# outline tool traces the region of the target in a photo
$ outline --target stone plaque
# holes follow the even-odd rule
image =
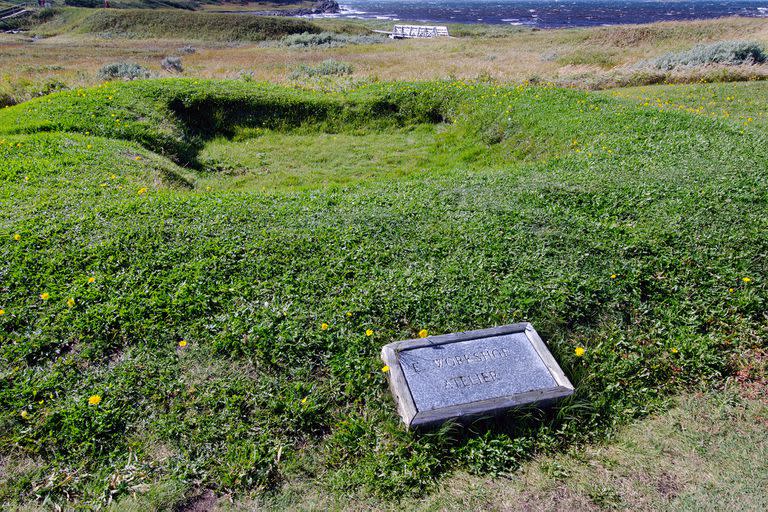
[[[397,403],[400,416],[408,427],[435,424],[451,418],[488,415],[525,404],[548,402],[573,394],[573,387],[529,322],[487,329],[391,343],[382,348],[382,359],[389,368],[390,387]]]

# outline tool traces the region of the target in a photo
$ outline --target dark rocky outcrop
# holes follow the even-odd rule
[[[247,13],[262,16],[304,16],[322,14],[334,14],[340,12],[340,6],[336,0],[319,0],[310,8],[291,9],[267,11],[251,11]]]

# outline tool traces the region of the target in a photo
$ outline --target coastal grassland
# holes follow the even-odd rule
[[[135,62],[161,76],[167,76],[159,64],[164,56],[178,55],[181,48],[192,45],[198,51],[182,55],[185,76],[205,78],[235,78],[241,76],[289,84],[291,74],[300,64],[315,65],[330,58],[352,64],[352,81],[462,79],[507,82],[551,82],[581,88],[598,88],[669,81],[736,80],[765,76],[765,66],[742,66],[729,70],[708,67],[672,72],[644,71],[631,68],[639,62],[672,51],[687,50],[699,43],[745,39],[768,44],[768,29],[762,20],[739,18],[633,26],[537,31],[515,27],[483,26],[451,26],[456,38],[428,41],[401,41],[378,44],[331,47],[281,48],[278,41],[296,28],[295,23],[308,24],[307,33],[330,32],[357,35],[369,34],[371,28],[391,29],[385,23],[330,20],[303,20],[254,21],[255,17],[200,12],[70,9],[55,10],[43,23],[35,23],[26,34],[0,35],[0,95],[5,94],[5,103],[17,102],[64,87],[73,88],[99,84],[98,71],[104,65],[122,61]],[[278,23],[280,33],[261,31],[258,23]]]
[[[256,500],[279,499],[281,490],[303,485],[353,503],[383,504],[428,495],[453,475],[507,476],[533,457],[553,456],[609,438],[627,423],[667,408],[675,393],[721,385],[749,355],[766,347],[766,285],[768,150],[764,131],[746,130],[734,121],[654,109],[597,94],[534,86],[500,87],[467,82],[382,83],[323,93],[249,82],[168,79],[118,83],[54,94],[0,110],[0,198],[5,206],[0,214],[0,448],[3,460],[0,499],[5,503],[89,508],[146,499],[138,508],[171,509],[212,493]],[[577,388],[576,395],[550,410],[527,409],[465,427],[450,425],[434,432],[404,432],[398,422],[377,355],[382,344],[415,336],[421,328],[436,334],[522,321],[533,322]],[[597,506],[613,506],[618,490],[576,488]],[[322,141],[356,156],[344,160]]]

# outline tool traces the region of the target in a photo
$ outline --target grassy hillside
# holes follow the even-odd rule
[[[665,406],[670,395],[694,385],[714,385],[735,372],[737,361],[766,340],[766,197],[768,153],[764,131],[684,112],[659,111],[629,101],[547,87],[499,87],[461,82],[377,84],[336,93],[311,92],[239,81],[152,80],[58,93],[0,111],[1,196],[0,239],[0,445],[6,470],[0,484],[2,502],[72,504],[92,508],[137,493],[165,510],[207,490],[245,496],[282,488],[286,482],[306,481],[329,492],[375,502],[424,493],[455,470],[485,475],[508,474],[535,454],[564,452],[602,438],[629,421]],[[526,410],[468,429],[452,427],[424,435],[401,430],[377,359],[381,344],[414,336],[421,328],[436,334],[520,321],[533,321],[578,389],[576,395],[552,411]],[[347,160],[327,148],[336,144],[352,154]],[[308,147],[293,152],[297,140]]]
[[[112,37],[143,39],[155,38],[184,39],[210,41],[259,41],[278,38],[290,34],[307,32],[314,33],[323,31],[318,26],[306,20],[290,18],[229,14],[190,12],[181,12],[177,10],[156,10],[136,9],[109,10],[67,9],[59,13],[55,13],[50,22],[35,30],[41,34],[48,35],[63,33],[90,34]]]

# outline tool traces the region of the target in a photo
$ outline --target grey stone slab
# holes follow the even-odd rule
[[[398,405],[398,411],[408,427],[438,423],[450,418],[491,414],[524,404],[548,402],[572,394],[574,389],[530,323],[522,323],[488,329],[398,342],[387,345],[382,349],[382,358],[389,367],[390,386]]]

